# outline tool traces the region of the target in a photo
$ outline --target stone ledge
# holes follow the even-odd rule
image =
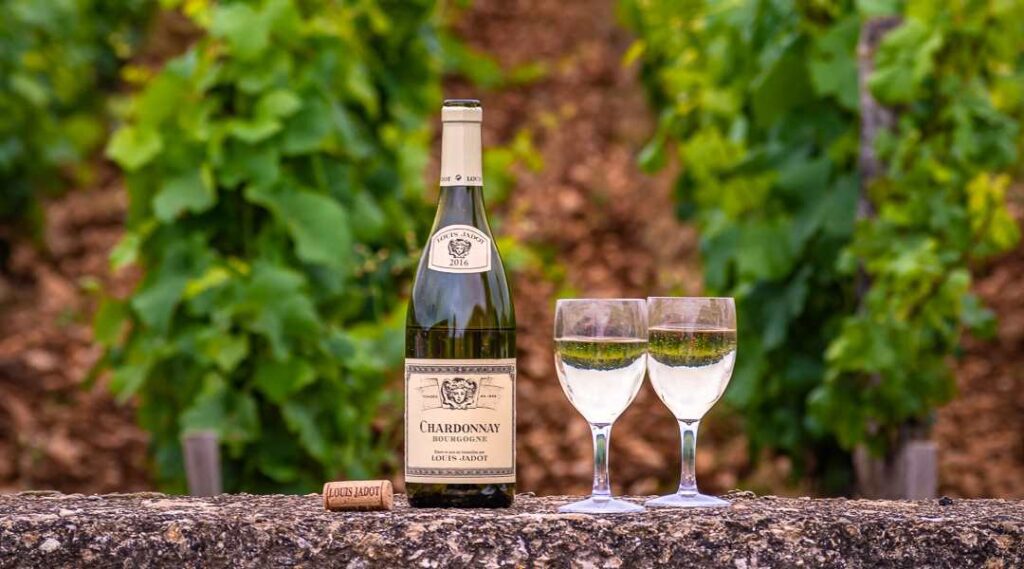
[[[728,509],[693,511],[661,510],[611,517],[556,513],[555,508],[571,498],[520,496],[511,510],[460,510],[410,509],[399,495],[394,512],[325,513],[319,495],[291,496],[224,495],[212,498],[185,498],[153,493],[93,496],[35,492],[0,496],[0,567],[136,566],[197,567],[201,566],[488,567],[544,566],[579,567],[721,566],[743,568],[772,566],[899,567],[1024,567],[1024,501],[947,499],[916,502],[754,497],[742,492]]]

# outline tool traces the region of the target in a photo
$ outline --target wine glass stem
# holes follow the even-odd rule
[[[594,448],[594,479],[593,483],[592,496],[597,497],[611,497],[609,477],[608,448],[610,440],[611,425],[599,425],[591,424]]]
[[[682,453],[680,483],[678,493],[684,496],[690,496],[698,494],[695,466],[697,434],[698,433],[699,421],[683,421],[679,421],[681,435]]]

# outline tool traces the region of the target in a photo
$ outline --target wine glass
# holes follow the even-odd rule
[[[695,476],[696,439],[700,420],[723,395],[734,369],[737,347],[735,306],[733,298],[688,298],[650,297],[648,301],[649,335],[649,377],[658,396],[674,415],[680,425],[682,452],[680,484],[677,493],[646,501],[647,507],[726,507],[730,502],[698,493]]]
[[[591,427],[594,447],[594,477],[592,494],[588,499],[560,507],[559,512],[588,513],[629,513],[643,511],[641,506],[611,497],[608,469],[608,448],[612,424],[634,399],[642,383],[646,367],[647,329],[647,307],[643,299],[559,299],[556,304],[555,327],[555,362],[560,383],[568,399]]]

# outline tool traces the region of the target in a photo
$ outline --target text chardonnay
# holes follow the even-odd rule
[[[442,109],[442,154],[439,204],[431,232],[420,261],[407,316],[405,384],[405,482],[410,505],[420,507],[510,507],[515,491],[515,406],[516,378],[514,310],[504,269],[485,216],[481,159],[481,106],[476,100],[447,100]]]

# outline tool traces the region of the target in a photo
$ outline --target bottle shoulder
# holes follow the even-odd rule
[[[449,272],[433,269],[430,265],[428,246],[421,259],[411,294],[407,319],[409,325],[427,328],[443,323],[465,328],[515,328],[515,315],[511,292],[501,259],[496,247],[492,247],[492,257],[489,270],[472,272]]]
[[[427,328],[437,325],[453,326],[459,328],[515,328],[515,317],[508,281],[497,245],[489,227],[483,203],[482,188],[477,186],[444,186],[439,197],[438,207],[433,226],[424,246],[413,288],[408,316],[408,324]]]

